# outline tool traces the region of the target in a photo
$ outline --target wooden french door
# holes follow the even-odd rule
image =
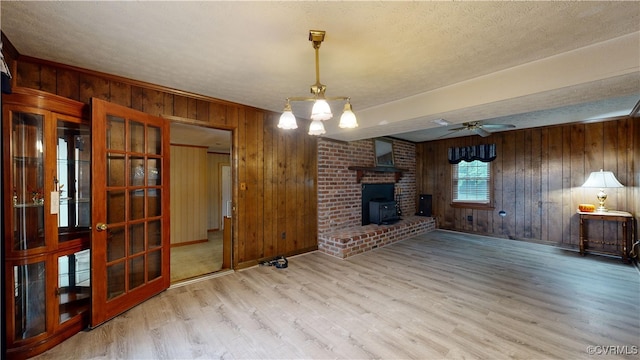
[[[94,327],[142,302],[168,288],[170,284],[169,229],[169,128],[168,121],[128,108],[92,98],[92,179],[92,228],[91,257],[92,261],[91,278],[92,295],[91,326]]]

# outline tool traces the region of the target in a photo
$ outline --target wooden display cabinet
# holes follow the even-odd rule
[[[4,193],[6,199],[12,199],[4,203],[4,230],[3,237],[5,273],[6,358],[26,358],[41,353],[88,326],[90,299],[90,183],[91,137],[84,104],[57,96],[26,89],[16,89],[13,94],[3,96],[3,110],[2,117]]]

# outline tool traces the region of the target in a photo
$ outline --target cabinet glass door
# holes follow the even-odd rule
[[[91,194],[90,179],[91,140],[89,125],[59,120],[57,124],[57,177],[54,181],[59,194],[60,204],[58,212],[58,243],[81,239],[88,243],[90,235],[91,217],[90,198]]]
[[[12,147],[12,187],[13,215],[12,244],[8,251],[20,251],[29,250],[45,246],[44,201],[44,141],[43,136],[44,128],[44,114],[17,112],[11,112]]]
[[[88,248],[80,251],[58,257],[58,284],[57,291],[59,298],[59,323],[63,323],[88,310],[90,306],[90,252]]]
[[[31,338],[44,333],[47,331],[46,320],[47,311],[45,297],[46,291],[46,263],[44,258],[39,258],[34,261],[29,263],[12,266],[13,300],[13,318],[6,320],[13,322],[13,334],[11,334],[14,342]]]

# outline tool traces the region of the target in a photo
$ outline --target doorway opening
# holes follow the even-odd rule
[[[211,274],[231,267],[231,248],[232,176],[231,171],[232,131],[177,123],[172,123],[170,131],[170,181],[171,275],[172,284]]]

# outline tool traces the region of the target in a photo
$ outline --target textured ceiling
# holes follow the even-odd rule
[[[228,2],[22,2],[2,1],[1,29],[21,54],[166,86],[273,111],[281,111],[288,96],[306,96],[315,80],[314,52],[307,35],[311,28],[328,32],[320,50],[320,79],[327,87],[327,96],[349,96],[361,126],[354,130],[337,129],[337,119],[327,122],[328,137],[349,140],[391,135],[419,142],[447,135],[447,129],[439,127],[431,121],[442,117],[453,124],[480,120],[490,123],[513,123],[519,128],[582,120],[612,114],[628,114],[640,98],[640,2]],[[309,103],[293,103],[294,112],[299,119],[308,117]],[[331,104],[338,118],[343,104]]]

